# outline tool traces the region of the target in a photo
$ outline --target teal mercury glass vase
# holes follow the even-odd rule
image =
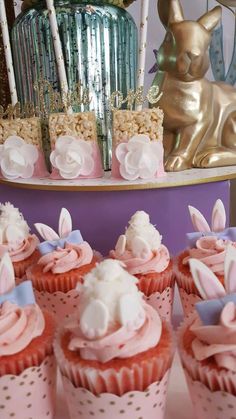
[[[112,126],[109,99],[112,92],[119,90],[125,97],[129,89],[136,89],[138,43],[137,28],[133,19],[123,6],[122,0],[94,0],[90,2],[83,0],[55,0],[55,4],[60,36],[66,67],[67,77],[70,90],[74,89],[79,82],[89,90],[91,100],[89,105],[78,106],[74,111],[82,111],[86,110],[95,111],[98,123],[98,135],[103,155],[104,169],[110,169],[112,142]],[[40,79],[46,79],[54,89],[59,91],[59,80],[47,10],[44,1],[32,1],[26,0],[28,7],[17,19],[12,30],[12,39],[13,57],[16,76],[17,89],[20,101],[24,103],[31,102],[38,106],[38,96],[33,88]]]

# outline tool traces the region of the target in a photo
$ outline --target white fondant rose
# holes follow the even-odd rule
[[[21,137],[15,136],[9,136],[3,145],[0,145],[0,165],[2,174],[5,178],[10,179],[25,178],[29,178],[33,176],[34,170],[34,165],[38,159],[39,154],[36,146],[26,143]]]
[[[163,147],[161,141],[151,141],[147,135],[140,135],[142,134],[133,136],[127,143],[120,143],[116,149],[116,156],[120,164],[120,173],[123,178],[127,180],[135,180],[139,178],[144,179],[148,179],[154,177],[156,173],[159,168],[160,161],[163,156]]]
[[[50,160],[53,166],[58,169],[61,176],[66,179],[74,179],[81,175],[86,176],[90,175],[94,169],[94,160],[92,156],[93,148],[91,142],[79,139],[72,136],[62,136],[57,139],[55,146],[55,150],[50,154]]]

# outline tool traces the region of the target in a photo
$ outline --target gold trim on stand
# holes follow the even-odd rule
[[[166,177],[160,178],[153,182],[137,181],[133,182],[114,180],[110,178],[110,174],[106,173],[105,178],[94,180],[78,180],[70,181],[60,180],[42,179],[16,180],[12,181],[4,179],[0,179],[0,183],[12,187],[22,189],[53,191],[76,191],[87,192],[110,191],[146,190],[153,189],[160,189],[187,186],[231,180],[236,178],[236,166],[228,167],[213,169],[191,169],[183,172],[167,173]]]

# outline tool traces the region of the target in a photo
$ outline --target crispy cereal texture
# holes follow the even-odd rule
[[[66,135],[75,136],[81,139],[88,141],[97,141],[96,118],[94,112],[80,112],[82,113],[67,114],[61,113],[51,114],[49,118],[49,131],[50,135],[51,147],[54,148],[56,141],[58,137]]]
[[[147,109],[140,111],[118,110],[113,112],[113,140],[114,146],[124,141],[127,141],[135,135],[140,134],[145,134],[149,136],[151,140],[155,141],[158,140],[163,140],[163,120],[164,116],[163,112],[160,108],[153,109]]]
[[[4,119],[0,119],[0,144],[3,144],[8,137],[16,135],[22,138],[26,143],[34,145],[42,148],[42,142],[41,123],[39,117],[33,117],[31,118],[6,120]]]

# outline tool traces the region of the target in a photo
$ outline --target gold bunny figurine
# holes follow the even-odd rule
[[[164,95],[158,104],[163,110],[165,115],[164,120],[165,167],[167,171],[177,171],[195,167],[205,168],[232,165],[236,165],[236,89],[222,82],[218,83],[208,81],[204,76],[209,67],[209,57],[208,52],[212,32],[220,20],[222,11],[220,5],[204,15],[196,22],[185,20],[179,0],[158,0],[158,9],[161,20],[167,31],[165,38],[159,52],[158,60],[159,70],[153,83],[159,86]]]

